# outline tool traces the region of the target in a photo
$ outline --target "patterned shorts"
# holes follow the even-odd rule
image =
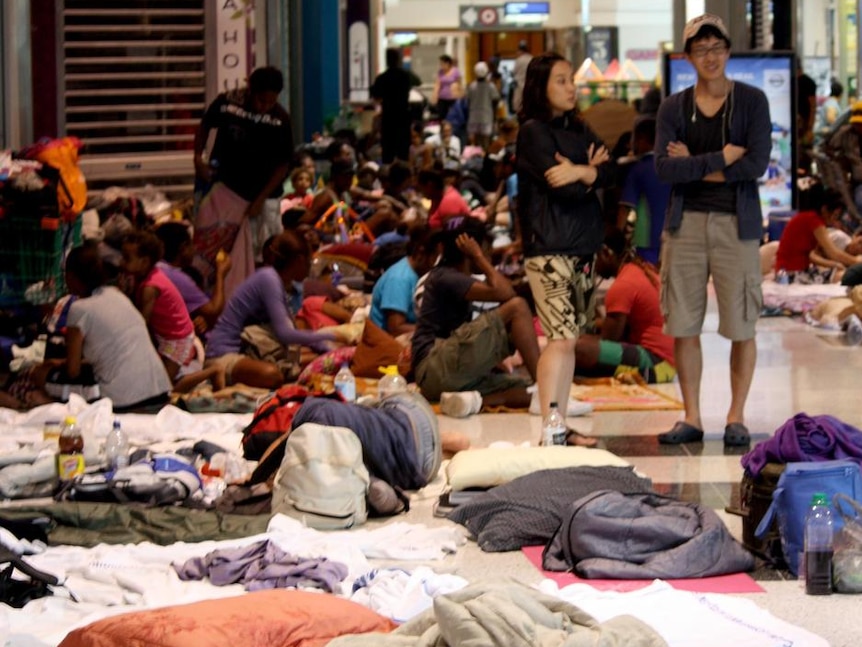
[[[193,331],[187,337],[176,339],[167,339],[154,333],[158,353],[181,367],[188,363],[194,357],[195,351],[194,345],[195,335]]]
[[[592,256],[585,257],[553,255],[529,257],[525,263],[525,269],[536,307],[537,314],[543,330],[548,340],[567,339],[576,339],[585,328],[592,326],[595,317],[594,260]]]

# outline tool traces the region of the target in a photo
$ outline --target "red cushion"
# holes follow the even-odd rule
[[[288,590],[271,590],[249,593],[244,595],[124,614],[106,618],[70,632],[62,642],[60,647],[187,647],[191,646],[262,647],[322,647],[336,637],[347,634],[391,631],[395,626],[391,621],[358,604],[327,594]]]

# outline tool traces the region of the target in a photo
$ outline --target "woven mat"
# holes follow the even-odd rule
[[[684,408],[682,402],[673,397],[642,383],[625,383],[614,378],[599,378],[580,381],[572,386],[572,396],[579,400],[591,403],[595,411],[672,410],[680,410]]]

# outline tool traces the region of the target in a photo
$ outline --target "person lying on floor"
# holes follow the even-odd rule
[[[589,376],[611,376],[623,371],[638,371],[647,382],[670,382],[675,378],[673,339],[661,331],[664,323],[660,305],[659,292],[660,280],[656,268],[639,257],[633,248],[627,246],[624,233],[615,228],[608,233],[596,258],[596,273],[603,278],[616,277],[605,297],[606,317],[600,325],[601,335],[583,334],[576,341],[576,373]]]
[[[297,358],[288,358],[286,348],[290,345],[307,347],[317,353],[327,352],[334,342],[343,341],[334,333],[321,333],[297,330],[292,315],[301,305],[301,281],[307,277],[311,261],[311,253],[306,239],[293,231],[288,230],[277,236],[267,247],[265,256],[272,264],[260,268],[240,285],[228,302],[222,315],[208,336],[206,351],[206,366],[219,365],[225,369],[227,384],[241,383],[251,386],[274,389],[296,378],[300,368]]]
[[[441,257],[438,265],[429,272],[412,342],[412,363],[416,381],[422,394],[430,401],[440,401],[441,411],[448,416],[463,417],[479,412],[482,405],[527,408],[531,398],[523,378],[495,369],[517,350],[520,354],[531,381],[535,381],[539,347],[531,312],[526,301],[517,296],[511,282],[493,267],[481,245],[488,243],[484,224],[472,218],[450,221],[448,229],[442,233]],[[501,305],[471,320],[471,301],[496,301]],[[596,440],[581,436],[572,430],[567,437],[569,444],[594,445]],[[485,282],[472,278],[472,273],[484,274]]]

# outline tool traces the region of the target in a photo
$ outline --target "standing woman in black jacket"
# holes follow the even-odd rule
[[[554,401],[565,415],[575,368],[575,346],[579,331],[593,320],[594,255],[599,251],[603,238],[602,208],[594,190],[610,180],[612,170],[607,149],[578,115],[572,65],[559,54],[547,53],[533,58],[528,67],[521,110],[519,114],[520,128],[517,141],[518,213],[526,271],[540,321],[549,343],[539,358],[537,370],[538,391],[543,419]],[[596,440],[570,431],[566,441],[570,444],[595,446]]]

